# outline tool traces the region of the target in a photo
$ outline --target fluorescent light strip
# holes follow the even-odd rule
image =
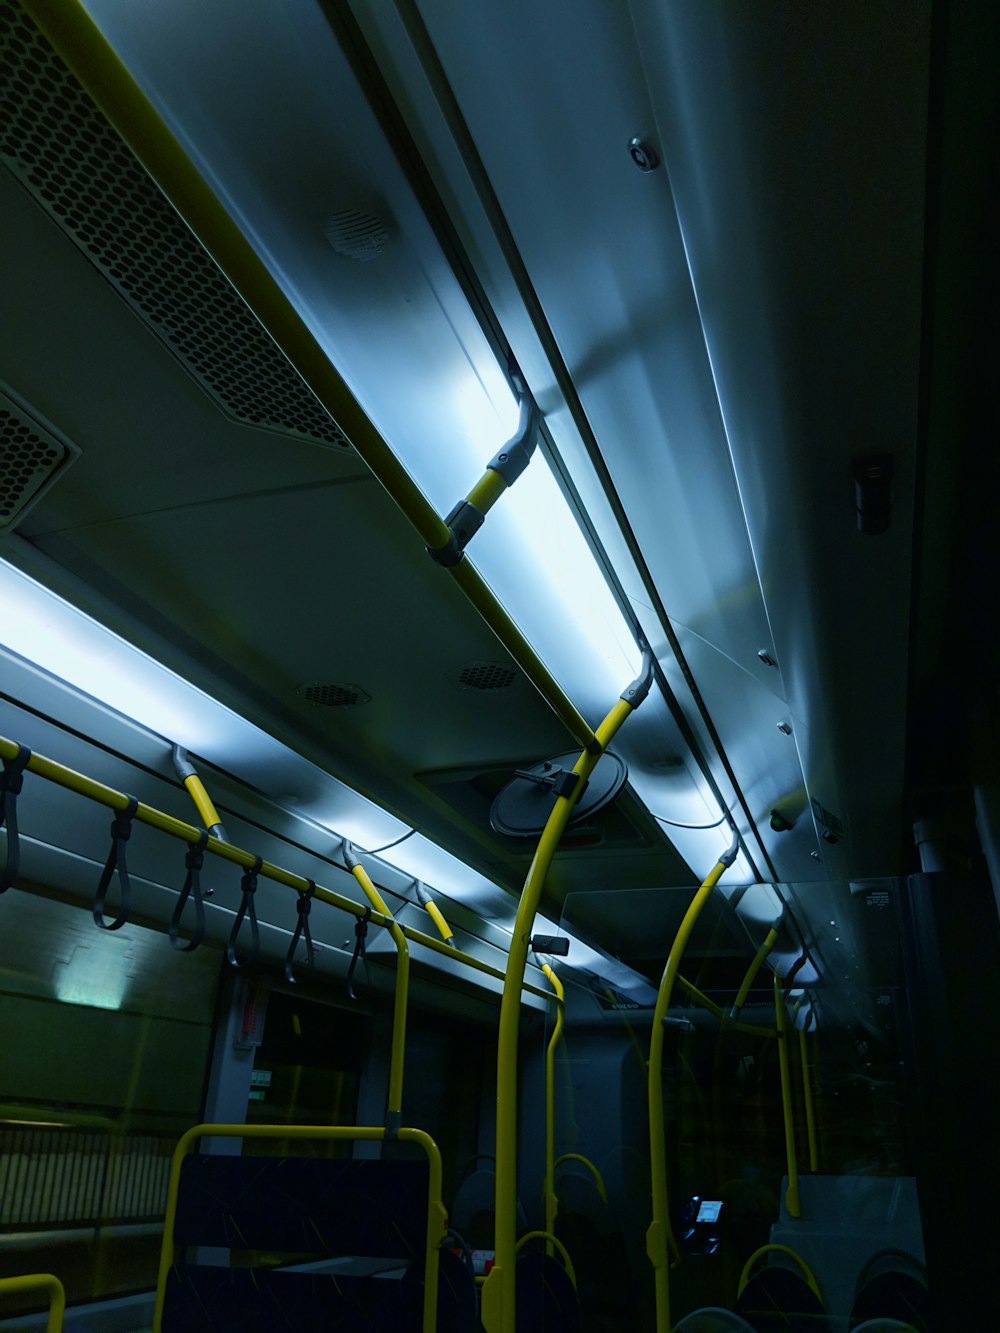
[[[363,845],[380,845],[406,833],[408,826],[164,665],[7,562],[0,559],[0,603],[5,607],[0,627],[0,641],[7,649],[171,743],[177,743],[250,784],[270,792],[294,792],[298,798],[295,811]]]

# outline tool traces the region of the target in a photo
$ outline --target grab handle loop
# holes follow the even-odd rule
[[[210,835],[206,829],[200,833],[197,843],[190,847],[185,858],[187,874],[169,925],[169,937],[171,946],[181,952],[191,952],[201,944],[205,931],[205,912],[200,879],[200,873],[204,860],[204,851]],[[195,908],[195,926],[191,938],[185,942],[180,942],[179,925],[189,895],[193,897]]]
[[[361,917],[357,918],[355,922],[355,941],[354,950],[348,970],[346,980],[348,996],[353,1000],[359,999],[353,988],[353,979],[359,960],[364,963],[366,979],[369,980],[369,967],[366,948],[366,941],[369,922],[372,915],[372,908],[368,906]]]
[[[131,900],[131,889],[126,858],[126,845],[132,832],[132,821],[138,807],[138,799],[129,796],[126,808],[116,813],[111,825],[112,844],[97,889],[92,909],[93,920],[100,929],[115,931],[121,928],[129,919]],[[115,873],[118,879],[120,892],[120,909],[114,921],[107,921],[104,912],[108,890]]]
[[[294,972],[295,952],[300,938],[304,939],[306,950],[306,967],[312,973],[315,969],[312,937],[309,922],[309,916],[316,887],[315,881],[307,880],[308,888],[300,894],[296,904],[297,912],[297,922],[285,960],[284,971],[287,981],[291,984],[297,984],[298,980]]]
[[[20,849],[16,805],[16,799],[22,790],[24,772],[31,758],[31,749],[21,745],[13,758],[3,760],[3,770],[0,774],[0,827],[7,826],[7,847],[6,862],[0,878],[0,895],[14,884],[19,872]]]
[[[255,903],[258,876],[263,863],[262,858],[257,855],[253,866],[244,873],[241,881],[242,897],[239,909],[230,933],[226,950],[227,960],[234,969],[241,970],[247,968],[258,960],[260,948],[260,938]],[[251,930],[251,945],[249,955],[243,960],[238,959],[236,945],[239,932],[245,916],[249,918]]]

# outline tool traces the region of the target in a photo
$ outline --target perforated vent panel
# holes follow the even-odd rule
[[[516,670],[502,663],[472,663],[460,669],[456,677],[457,683],[463,688],[484,691],[495,691],[511,688],[519,678]]]
[[[378,217],[354,209],[341,211],[333,215],[324,228],[327,238],[336,252],[359,262],[369,262],[380,255],[388,239],[387,229]]]
[[[45,492],[58,476],[79,454],[77,447],[57,436],[51,427],[44,424],[11,393],[0,388],[0,531],[11,528]]]
[[[358,705],[370,702],[370,696],[355,684],[324,681],[319,681],[301,685],[297,692],[309,702],[320,706],[339,708],[352,708]]]
[[[241,423],[336,447],[349,447],[349,440],[310,391],[193,235],[29,19],[9,0],[0,0],[0,153],[10,169],[225,412]]]

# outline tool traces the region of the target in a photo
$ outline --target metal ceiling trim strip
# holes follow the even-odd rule
[[[23,7],[149,173],[296,370],[351,441],[357,451],[417,531],[426,547],[441,548],[449,539],[449,530],[383,439],[261,259],[179,145],[79,1],[23,0]],[[460,588],[577,742],[588,749],[596,744],[593,730],[568,698],[475,568],[465,558],[450,571]]]

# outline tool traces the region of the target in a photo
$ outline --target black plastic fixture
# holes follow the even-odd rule
[[[855,483],[855,498],[858,528],[863,535],[881,535],[889,529],[892,503],[892,483],[894,468],[892,456],[883,454],[860,457],[853,460],[852,467]]]

